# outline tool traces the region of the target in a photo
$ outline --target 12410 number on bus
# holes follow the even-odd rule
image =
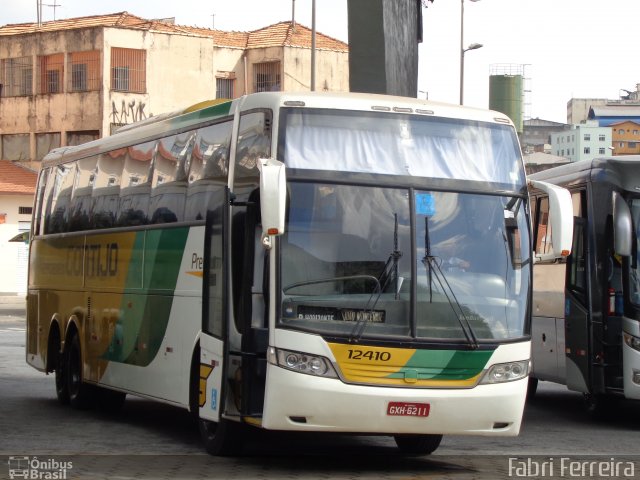
[[[381,361],[386,362],[391,359],[391,353],[386,351],[361,350],[357,349],[348,349],[348,359],[357,360]]]

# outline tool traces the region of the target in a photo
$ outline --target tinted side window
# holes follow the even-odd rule
[[[136,226],[148,223],[149,198],[151,191],[151,181],[153,177],[153,161],[157,148],[157,141],[153,141],[142,144],[128,147],[124,162],[117,222],[118,226]]]
[[[212,179],[222,181],[226,183],[228,174],[229,164],[229,158],[232,129],[232,120],[230,119],[224,122],[212,125],[199,129],[196,134],[194,145],[189,167],[189,184],[205,179]]]
[[[86,230],[90,228],[89,216],[91,211],[92,193],[96,175],[96,169],[98,157],[94,156],[78,160],[75,165],[75,175],[71,203],[71,210],[69,222],[69,231],[75,231]]]
[[[199,129],[196,135],[189,168],[187,202],[185,209],[185,220],[202,220],[206,218],[206,212],[220,206],[220,197],[215,192],[226,186],[228,181],[229,157],[233,123],[231,118],[227,121]]]
[[[97,164],[97,170],[94,185],[92,191],[92,198],[91,217],[90,222],[92,227],[97,229],[114,227],[119,204],[120,190],[121,180],[126,149],[119,149],[100,155]]]
[[[49,169],[42,169],[39,176],[35,201],[35,207],[32,219],[32,235],[39,235],[43,233],[43,224],[45,200],[45,192]]]
[[[164,138],[158,141],[157,151],[154,159],[153,176],[151,186],[151,193],[149,214],[151,223],[169,223],[183,220],[187,183],[187,176],[191,154],[193,148],[195,136],[195,132],[188,132]]]
[[[269,157],[271,152],[271,116],[270,112],[262,111],[243,114],[240,120],[234,177],[236,182],[245,183],[246,179],[256,180],[259,176],[259,172],[257,166],[257,159]]]
[[[49,219],[46,228],[46,233],[62,233],[67,231],[68,225],[69,210],[72,190],[75,166],[71,164],[54,166],[52,178],[53,186],[50,199],[51,199]]]
[[[584,301],[586,297],[585,293],[586,289],[586,283],[587,279],[586,274],[585,237],[586,223],[584,219],[575,216],[573,234],[572,251],[568,261],[568,275],[567,288]]]

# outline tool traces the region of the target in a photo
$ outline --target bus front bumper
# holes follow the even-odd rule
[[[519,433],[527,389],[527,378],[516,381],[458,389],[434,388],[406,388],[371,386],[347,384],[336,378],[320,378],[291,371],[269,364],[262,428],[278,430],[341,432],[369,434],[442,434],[504,436],[514,436]],[[417,404],[428,405],[428,416],[423,406],[419,411],[421,416],[404,414],[402,409],[390,408],[390,404],[395,405]]]

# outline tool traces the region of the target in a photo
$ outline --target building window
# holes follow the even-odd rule
[[[599,154],[605,154],[605,148],[601,148],[603,147],[599,148]]]
[[[590,134],[584,134],[584,141],[590,141]]]
[[[619,135],[624,135],[625,132],[624,129],[619,129],[618,132]]]
[[[73,52],[69,54],[69,69],[71,72],[69,87],[69,91],[76,92],[82,91],[99,90],[100,86],[100,80],[99,51],[88,51],[86,52]]]
[[[60,53],[51,55],[43,56],[38,57],[38,73],[39,77],[38,84],[38,89],[37,93],[42,94],[47,94],[62,93],[62,83],[64,72],[64,54]]]
[[[19,214],[22,215],[31,215],[32,213],[32,207],[28,206],[19,206],[18,211]]]
[[[95,130],[90,130],[88,131],[79,131],[67,132],[67,145],[74,146],[98,139],[99,137],[99,131]]]
[[[0,91],[0,97],[5,97],[26,96],[32,94],[32,87],[33,69],[31,57],[20,57],[18,58],[3,59],[0,63],[0,83],[2,87]]]
[[[227,99],[234,99],[234,84],[235,80],[230,78],[216,78],[216,98]]]
[[[258,63],[253,65],[254,73],[254,92],[279,91],[281,90],[280,68],[280,62],[266,62],[264,63]]]
[[[111,89],[117,91],[137,93],[146,93],[146,50],[119,48],[111,48]]]
[[[637,142],[629,142],[628,144],[628,148],[630,149],[634,149],[637,148]]]
[[[8,134],[0,135],[2,142],[2,159],[13,161],[28,161],[30,158],[30,135],[26,133],[24,134]]]
[[[636,136],[638,135],[638,130],[633,130],[633,135]]]
[[[50,133],[42,133],[36,134],[36,160],[41,161],[47,153],[49,153],[52,149],[60,147],[61,143],[61,134],[58,132],[54,132]]]
[[[599,137],[599,141],[606,141],[606,138],[604,134],[600,134]]]
[[[590,154],[590,147],[584,147],[583,153],[586,154]]]
[[[620,147],[618,148],[624,148],[624,142],[619,142],[618,146]]]

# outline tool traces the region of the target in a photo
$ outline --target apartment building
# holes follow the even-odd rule
[[[600,156],[611,155],[612,139],[612,129],[609,127],[600,127],[595,121],[586,121],[583,123],[571,126],[571,128],[558,133],[554,133],[550,134],[552,154],[558,156],[568,158],[570,162],[589,160]]]
[[[47,152],[56,147],[81,143],[110,134],[120,126],[213,98],[234,98],[248,93],[272,90],[297,91],[310,89],[312,31],[299,23],[283,22],[248,32],[233,32],[181,26],[163,21],[148,20],[122,12],[113,14],[59,20],[50,22],[6,25],[0,28],[0,159],[27,162],[34,168]],[[318,32],[316,38],[316,90],[348,91],[348,45]]]

